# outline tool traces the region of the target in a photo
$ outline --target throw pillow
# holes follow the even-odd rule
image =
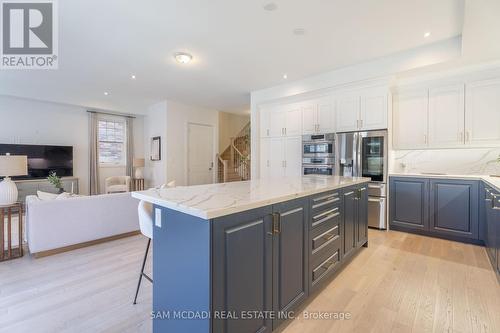
[[[59,195],[57,194],[46,192],[41,191],[37,191],[37,195],[40,200],[52,200],[56,199]]]

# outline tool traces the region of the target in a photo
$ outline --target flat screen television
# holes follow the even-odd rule
[[[12,155],[26,155],[28,163],[28,175],[12,177],[14,180],[46,178],[51,172],[55,171],[58,176],[63,177],[73,176],[73,146],[59,146],[37,145],[0,144],[0,155],[4,155],[9,152]]]

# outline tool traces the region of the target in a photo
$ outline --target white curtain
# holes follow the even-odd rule
[[[134,144],[133,127],[133,122],[134,118],[128,117],[126,119],[126,146],[127,144],[126,151],[126,175],[131,177],[132,179],[133,177],[133,166],[134,150],[133,148]]]
[[[89,189],[90,195],[95,195],[100,194],[99,189],[99,167],[98,144],[98,114],[94,112],[89,112],[89,163],[90,161],[89,170]]]

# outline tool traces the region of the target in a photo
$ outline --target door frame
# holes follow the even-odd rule
[[[190,146],[189,133],[190,127],[191,125],[198,126],[203,126],[211,128],[212,132],[212,153],[211,155],[213,160],[212,177],[212,183],[215,183],[216,181],[217,168],[218,164],[216,160],[216,145],[215,126],[210,124],[201,123],[195,122],[187,122],[186,127],[186,148],[185,152],[186,170],[185,181],[188,186],[190,185],[190,177],[189,162],[190,164],[189,155],[189,150]]]

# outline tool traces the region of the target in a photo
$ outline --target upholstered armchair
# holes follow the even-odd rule
[[[131,180],[130,176],[112,176],[114,177],[109,177],[105,179],[105,193],[107,194],[112,193],[129,192],[130,190],[130,184]]]

